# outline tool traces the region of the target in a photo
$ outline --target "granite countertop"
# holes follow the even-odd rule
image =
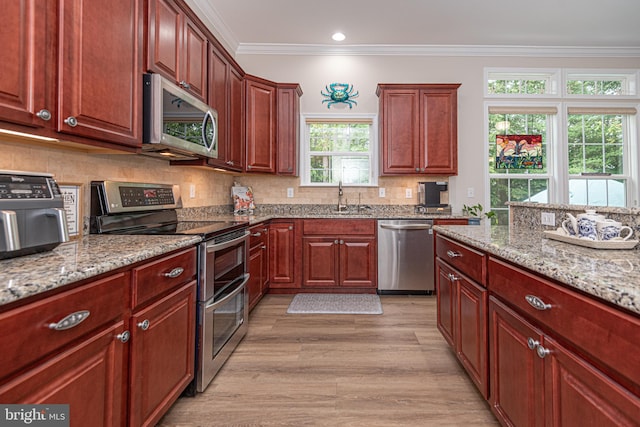
[[[193,246],[201,241],[200,236],[169,236],[129,235],[123,236],[90,234],[81,239],[60,245],[52,251],[0,261],[0,306],[6,304],[110,271],[182,248]]]
[[[205,221],[209,220],[232,221],[247,221],[250,226],[264,221],[276,219],[371,219],[375,220],[390,219],[424,220],[447,219],[468,219],[468,217],[459,215],[439,214],[413,214],[409,213],[401,214],[396,213],[356,214],[352,213],[346,214],[330,214],[314,213],[305,214],[295,213],[261,214],[251,215],[243,215],[223,214],[189,217],[188,220],[200,220]]]
[[[512,227],[484,224],[479,226],[435,226],[434,230],[440,234],[451,237],[469,245],[528,269],[640,315],[640,250],[607,250],[587,248],[545,238],[541,232],[529,229],[519,229]]]

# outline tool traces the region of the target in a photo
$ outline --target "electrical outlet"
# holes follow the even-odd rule
[[[294,189],[292,188],[287,188],[287,197],[289,198],[293,198],[294,196]]]
[[[468,189],[467,187],[467,197],[469,198],[473,198],[474,196],[474,189],[473,187],[469,187]]]
[[[190,184],[189,189],[189,194],[190,198],[195,198],[196,196],[196,188],[195,184]]]
[[[555,213],[551,212],[542,212],[541,215],[541,221],[542,225],[556,226],[555,225]]]
[[[407,199],[411,199],[412,197],[412,189],[410,188],[406,188],[405,192],[405,196]]]
[[[384,187],[380,187],[382,188],[379,188],[379,196],[380,198],[384,198],[386,195],[386,189]]]

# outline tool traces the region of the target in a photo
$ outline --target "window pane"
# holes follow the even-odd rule
[[[576,175],[582,173],[599,173],[624,174],[624,117],[620,115],[607,115],[571,114],[568,118],[568,126],[567,130],[568,146],[569,174]]]
[[[310,158],[310,182],[315,183],[337,183],[341,181],[345,184],[368,184],[370,176],[370,162],[368,156],[341,156],[337,155],[331,156],[322,156],[312,155]]]
[[[546,174],[548,165],[547,152],[547,129],[548,117],[544,114],[489,114],[489,173],[494,174],[524,173],[533,174]],[[496,169],[495,160],[497,155],[496,136],[501,134],[536,135],[542,135],[542,157],[543,167],[540,169],[527,169],[526,171],[522,169]]]
[[[569,180],[570,204],[574,204],[600,206],[626,206],[626,180],[622,179],[592,179],[577,178]]]
[[[369,131],[370,125],[359,123],[354,124],[344,123],[311,123],[309,126],[310,142],[309,140],[310,151],[315,152],[365,152],[369,151]]]

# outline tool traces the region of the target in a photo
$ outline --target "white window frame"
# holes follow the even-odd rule
[[[489,108],[497,106],[511,107],[524,106],[556,106],[558,111],[553,124],[553,141],[548,141],[547,152],[549,165],[547,169],[549,176],[548,202],[554,204],[569,204],[568,152],[565,148],[569,107],[591,107],[614,108],[634,107],[638,112],[627,121],[625,148],[627,154],[625,158],[625,175],[620,177],[627,179],[626,198],[626,207],[636,207],[640,205],[640,150],[638,136],[640,129],[640,97],[638,90],[640,79],[640,70],[635,69],[619,70],[587,69],[548,69],[484,68],[484,137],[485,153],[489,153],[488,138]],[[551,81],[558,85],[555,94],[488,94],[488,79],[492,73],[506,79],[512,75],[514,79],[523,78],[549,73]],[[624,95],[567,95],[567,78],[577,76],[585,78],[610,77],[625,77],[627,88],[632,94]],[[490,207],[490,179],[499,178],[498,174],[492,174],[486,173],[485,186],[486,204]],[[515,175],[505,174],[501,177],[523,178],[521,174]],[[549,98],[548,104],[534,99]],[[531,177],[545,177],[545,174],[532,174]],[[513,102],[504,101],[505,98],[512,98]]]
[[[484,68],[484,79],[483,86],[485,98],[556,98],[560,96],[561,78],[562,74],[560,69],[550,68],[542,68],[538,69],[532,68]],[[548,82],[548,92],[544,94],[490,94],[488,87],[489,78],[493,76],[503,79],[521,79],[525,78],[547,80]]]
[[[378,187],[378,167],[379,163],[378,150],[378,118],[377,114],[342,114],[320,113],[303,113],[300,117],[300,146],[300,186],[305,187],[337,187],[338,183],[312,183],[310,180],[310,164],[309,135],[307,121],[313,122],[315,120],[330,121],[334,119],[338,122],[348,122],[352,120],[355,122],[370,121],[370,148],[369,152],[370,164],[370,171],[369,184],[343,184],[344,187]]]

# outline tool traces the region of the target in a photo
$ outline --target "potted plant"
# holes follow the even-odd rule
[[[480,203],[471,206],[463,205],[462,213],[469,216],[469,225],[479,225],[481,221],[484,209],[482,205]],[[495,217],[495,212],[489,211],[483,215],[490,219]]]

